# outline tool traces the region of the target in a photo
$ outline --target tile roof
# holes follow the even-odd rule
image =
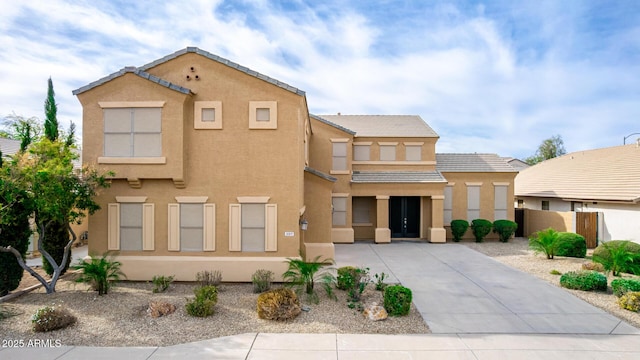
[[[336,182],[337,180],[337,178],[331,176],[315,169],[309,167],[305,167],[304,169],[305,171],[310,173],[327,180],[332,182]]]
[[[275,79],[243,66],[229,60],[196,47],[189,47],[177,51],[162,58],[141,66],[140,69],[145,71],[156,66],[188,53],[195,53],[217,62],[235,69],[262,80],[299,95],[304,96],[305,92],[297,88]]]
[[[3,156],[12,155],[18,152],[20,148],[20,142],[19,140],[15,140],[3,138],[0,138],[0,151],[2,151]]]
[[[522,196],[557,198],[570,200],[615,201],[631,202],[635,203],[640,201],[640,147],[635,144],[627,145],[583,151],[568,154],[539,163],[520,172],[517,176],[515,182],[515,195]]]
[[[446,180],[439,171],[354,171],[352,175],[352,182],[355,183],[444,183]]]
[[[191,90],[175,84],[150,74],[142,70],[135,67],[125,67],[119,71],[93,82],[78,89],[71,91],[74,96],[92,89],[103,84],[121,76],[127,73],[132,73],[138,76],[155,83],[173,90],[180,92],[184,94],[190,94]]]
[[[355,135],[355,131],[351,130],[339,125],[325,119],[317,115],[311,114],[310,113],[310,117],[328,125],[333,127],[350,134],[351,135]]]
[[[444,173],[449,172],[518,172],[514,168],[510,166],[504,158],[502,158],[495,154],[479,154],[475,153],[471,154],[459,153],[442,153],[440,154],[436,154],[436,169]]]
[[[355,136],[363,137],[439,137],[437,133],[419,116],[415,115],[319,115],[322,119],[355,132]]]

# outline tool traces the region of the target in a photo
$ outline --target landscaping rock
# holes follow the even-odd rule
[[[370,320],[374,321],[378,321],[387,319],[388,315],[387,311],[383,308],[385,307],[380,306],[376,303],[372,303],[365,308],[363,312],[363,315]]]

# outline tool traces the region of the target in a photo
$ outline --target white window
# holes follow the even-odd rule
[[[196,101],[194,104],[194,129],[222,129],[222,103],[219,101]]]
[[[332,206],[333,210],[332,223],[333,226],[345,226],[347,222],[347,197],[332,197]]]
[[[370,151],[371,147],[370,143],[364,144],[359,144],[355,143],[353,148],[354,150],[353,157],[354,161],[369,161],[370,159]]]
[[[453,201],[452,197],[453,187],[449,185],[444,187],[444,199],[443,203],[444,213],[444,219],[443,217],[444,224],[450,224],[452,220],[452,213]]]
[[[494,190],[494,220],[507,219],[507,202],[508,186],[504,185],[495,185]]]
[[[104,157],[160,157],[162,153],[161,112],[161,108],[103,108],[104,124]]]
[[[394,143],[393,145],[389,144],[380,144],[380,161],[395,161],[396,159],[396,146]]]
[[[250,101],[249,106],[249,129],[277,129],[277,120],[278,116],[277,103],[276,101]]]
[[[186,197],[176,197],[177,203],[168,204],[168,251],[194,252],[209,251],[215,251],[215,204],[210,203],[206,203],[207,197],[184,196]]]
[[[107,250],[134,251],[149,251],[154,250],[154,221],[155,213],[154,204],[150,203],[145,203],[146,197],[134,196],[116,196],[117,203],[109,203],[107,213],[108,220],[107,237]]]
[[[238,197],[240,204],[230,204],[229,221],[230,226],[229,237],[229,251],[256,252],[270,252],[277,251],[277,204],[267,204],[269,197]]]
[[[332,142],[332,149],[333,150],[332,157],[333,155],[332,162],[332,170],[342,171],[347,170],[347,142]]]
[[[375,203],[375,198],[367,197],[352,197],[352,202],[353,224],[372,224],[371,217],[371,211]]]
[[[467,219],[470,223],[473,220],[480,218],[480,185],[467,185]]]
[[[422,159],[421,153],[422,149],[422,145],[406,145],[405,149],[406,153],[405,155],[406,161],[421,161]]]

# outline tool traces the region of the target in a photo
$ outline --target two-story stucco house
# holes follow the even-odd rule
[[[434,150],[439,136],[418,116],[310,116],[304,91],[197,48],[187,48],[140,67],[128,67],[74,91],[83,107],[83,161],[115,172],[111,186],[96,199],[103,208],[89,219],[90,252],[97,254],[116,249],[128,279],[149,279],[154,275],[175,273],[177,280],[193,280],[198,270],[221,269],[225,281],[248,281],[256,269],[271,269],[278,277],[286,268],[285,259],[304,252],[308,257],[334,258],[334,244],[370,238],[381,244],[397,238],[414,238],[437,242],[446,242],[448,221],[453,217],[481,216],[513,219],[513,182],[516,172],[507,165],[479,169],[468,155],[443,154],[444,159],[463,157],[462,166],[450,173],[457,183],[451,183]],[[483,155],[497,162],[498,155]]]

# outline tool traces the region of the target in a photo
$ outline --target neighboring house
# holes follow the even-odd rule
[[[637,144],[575,152],[545,161],[520,172],[516,178],[516,197],[520,207],[528,209],[564,212],[599,212],[597,235],[599,241],[618,240],[629,240],[640,242],[640,223],[638,219],[640,215],[640,148]]]
[[[286,259],[304,252],[308,258],[334,258],[334,243],[352,242],[358,239],[372,239],[383,244],[397,238],[425,239],[434,242],[445,242],[448,217],[480,214],[491,220],[497,217],[513,219],[513,179],[516,172],[503,161],[499,172],[493,167],[451,169],[454,186],[436,161],[435,146],[438,136],[419,116],[310,116],[303,91],[197,48],[187,48],[138,68],[128,67],[74,91],[83,106],[83,160],[115,172],[111,186],[96,199],[103,209],[90,218],[90,253],[99,253],[116,249],[128,278],[147,280],[158,274],[176,275],[177,280],[193,280],[196,272],[207,269],[221,269],[225,281],[249,281],[255,269],[270,269],[278,276],[286,269]],[[464,155],[466,165],[487,160]]]
[[[505,158],[508,164],[516,170],[521,171],[531,166],[527,163],[519,159],[515,158]]]
[[[16,154],[20,149],[20,141],[18,140],[9,139],[0,137],[0,151],[2,152],[2,156],[5,157]]]

